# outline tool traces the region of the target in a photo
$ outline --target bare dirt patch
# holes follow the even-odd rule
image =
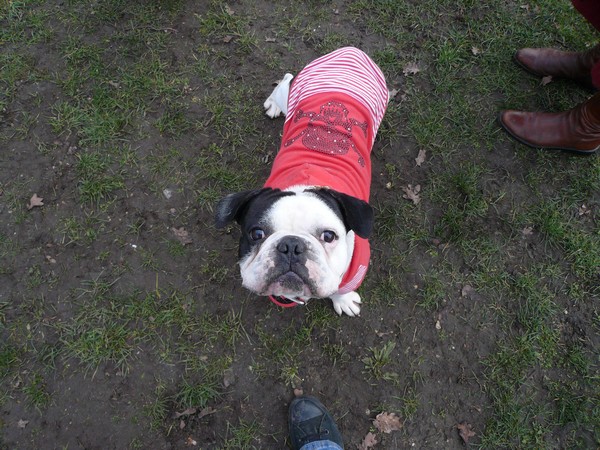
[[[563,109],[588,95],[565,83],[543,87],[509,64],[514,45],[564,42],[577,48],[594,39],[572,11],[552,0],[536,7],[500,1],[474,7],[468,2],[246,2],[127,2],[120,0],[50,3],[14,0],[0,7],[0,448],[274,448],[287,448],[287,408],[296,388],[320,398],[334,413],[348,448],[358,448],[369,431],[377,436],[377,448],[462,448],[467,444],[491,448],[591,448],[599,445],[598,335],[599,158],[578,158],[527,150],[500,133],[493,120],[504,106]],[[365,300],[360,319],[337,318],[328,301],[313,301],[307,307],[284,310],[241,289],[236,263],[237,229],[215,230],[212,206],[223,194],[261,186],[278,146],[282,120],[269,120],[260,109],[274,82],[286,72],[295,73],[316,57],[345,44],[362,48],[380,64],[391,88],[397,89],[374,148],[372,201],[377,213],[370,271],[360,293]],[[403,425],[390,433],[379,432],[372,423],[380,413],[395,413]],[[420,186],[418,203],[404,197],[408,186]],[[35,193],[44,204],[27,208]]]

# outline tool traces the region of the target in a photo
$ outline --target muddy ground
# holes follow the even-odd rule
[[[500,24],[515,16],[515,42],[576,46],[577,13],[554,3],[493,2],[486,7],[465,2],[397,2],[285,2],[102,1],[10,2],[3,6],[0,123],[0,377],[0,449],[82,449],[287,448],[287,405],[299,390],[318,397],[333,411],[348,448],[358,448],[369,431],[377,436],[376,448],[598,448],[598,313],[598,274],[592,250],[598,247],[598,159],[537,152],[514,143],[498,130],[494,117],[502,107],[565,108],[590,94],[575,87],[558,85],[555,103],[534,80],[510,65],[511,38]],[[395,94],[373,151],[372,203],[377,211],[370,270],[361,292],[364,302],[360,318],[336,317],[329,300],[284,310],[242,289],[236,264],[237,228],[218,230],[213,225],[213,204],[226,193],[261,186],[278,146],[283,119],[269,120],[260,109],[274,82],[286,71],[296,73],[305,63],[341,45],[355,45],[379,62]],[[398,414],[403,426],[389,434],[378,431],[372,422],[381,411]],[[562,234],[572,227],[579,234],[555,240],[538,216],[556,218]],[[552,14],[544,34],[527,37],[529,27]],[[403,194],[407,185],[422,187],[421,201],[416,205]],[[482,66],[471,60],[484,52],[497,52]],[[456,425],[466,423],[476,434],[462,438]],[[590,246],[579,250],[572,244],[583,235]],[[552,207],[568,202],[566,217]],[[30,206],[33,194],[43,198],[43,205]],[[420,166],[415,160],[423,149],[427,153]],[[458,107],[472,114],[451,116]],[[580,189],[561,195],[564,185]]]

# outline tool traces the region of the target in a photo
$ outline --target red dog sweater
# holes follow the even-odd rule
[[[288,98],[288,111],[285,122],[281,147],[275,159],[270,176],[265,183],[265,187],[284,189],[297,185],[324,186],[368,202],[370,193],[371,169],[370,154],[374,140],[388,102],[388,93],[384,77],[380,69],[363,51],[348,46],[314,60],[302,70],[293,81]],[[370,249],[368,240],[356,236],[354,249],[350,265],[343,277],[337,294],[344,294],[356,290],[364,279],[370,259]]]

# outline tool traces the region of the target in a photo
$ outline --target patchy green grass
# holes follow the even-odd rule
[[[384,375],[384,369],[391,361],[392,357],[392,353],[396,345],[395,342],[390,341],[378,348],[377,347],[369,348],[370,356],[365,356],[362,360],[365,366],[365,370],[372,376],[375,378],[382,378]]]
[[[597,43],[597,36],[565,1],[512,2],[355,0],[341,4],[322,2],[259,4],[252,2],[143,2],[71,0],[59,5],[35,0],[8,0],[0,3],[0,310],[0,410],[0,448],[70,448],[105,441],[118,448],[213,446],[220,448],[282,448],[285,440],[285,409],[296,388],[320,397],[340,421],[348,446],[359,446],[378,412],[396,412],[404,421],[404,430],[380,437],[382,448],[409,448],[419,441],[437,448],[462,445],[455,425],[466,420],[477,433],[468,444],[485,448],[594,448],[600,446],[600,404],[598,359],[600,248],[600,160],[532,150],[510,140],[495,123],[500,109],[566,111],[590,94],[561,79],[545,85],[511,63],[513,51],[526,45],[581,50]],[[237,228],[213,229],[213,205],[225,194],[260,186],[278,149],[283,120],[268,120],[261,108],[273,82],[287,71],[296,72],[310,59],[344,45],[362,46],[380,66],[397,94],[391,101],[374,146],[372,203],[377,211],[370,272],[360,291],[363,303],[361,319],[338,318],[326,300],[285,312],[242,289],[236,262]],[[421,187],[418,205],[402,196],[408,184]],[[192,243],[178,242],[171,230],[184,228]],[[44,207],[26,208],[34,192],[44,199]],[[21,416],[29,425],[16,427]]]

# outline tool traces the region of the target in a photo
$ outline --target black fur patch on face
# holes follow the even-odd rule
[[[374,222],[374,214],[373,209],[367,202],[352,196],[327,188],[317,188],[313,189],[308,189],[304,192],[310,192],[315,194],[331,208],[342,220],[347,230],[352,230],[361,238],[368,238],[372,233]]]
[[[216,224],[217,228],[222,228],[232,221],[236,221],[241,227],[241,233],[239,251],[240,258],[247,254],[253,246],[260,244],[262,240],[253,240],[251,232],[256,228],[260,228],[265,232],[265,237],[273,231],[268,229],[264,218],[265,214],[273,205],[278,200],[283,197],[296,194],[294,193],[271,188],[263,188],[229,195],[217,203],[216,212]]]

